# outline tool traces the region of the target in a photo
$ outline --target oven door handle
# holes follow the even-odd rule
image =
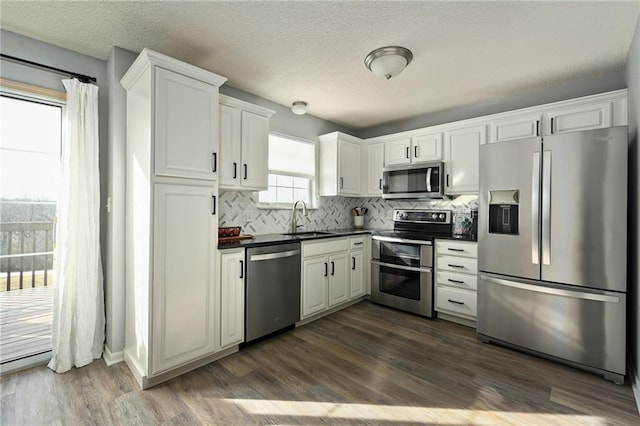
[[[373,240],[387,242],[397,243],[401,243],[425,245],[432,245],[432,241],[418,240],[406,239],[394,237],[381,236],[377,236],[373,235],[372,238]]]
[[[431,272],[431,268],[429,267],[412,267],[399,265],[390,263],[382,262],[376,260],[372,260],[371,263],[377,265],[387,267],[394,269],[397,269],[418,272]]]

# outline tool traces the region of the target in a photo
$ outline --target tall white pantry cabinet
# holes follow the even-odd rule
[[[150,50],[144,49],[120,82],[127,92],[126,237],[126,329],[125,360],[142,388],[146,388],[217,359],[234,349],[222,350],[220,346],[217,280],[218,268],[216,262],[217,236],[218,88],[225,82],[225,78]]]

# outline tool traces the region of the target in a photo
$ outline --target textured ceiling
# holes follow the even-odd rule
[[[364,128],[455,107],[494,99],[525,91],[621,69],[624,65],[640,10],[640,1],[470,2],[365,2],[307,1],[301,2],[15,2],[2,0],[0,4],[1,28],[106,60],[113,45],[137,52],[147,47],[228,77],[230,85],[284,105],[297,100],[308,101],[310,114],[356,129]],[[386,45],[402,45],[413,51],[415,59],[401,75],[389,81],[377,78],[364,67],[363,59],[370,50]]]

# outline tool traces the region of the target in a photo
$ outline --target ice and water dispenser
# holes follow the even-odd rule
[[[519,190],[494,190],[489,192],[489,233],[500,234],[518,234],[519,211]]]

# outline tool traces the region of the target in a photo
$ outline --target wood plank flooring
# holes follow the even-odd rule
[[[429,320],[366,302],[362,302],[325,318],[244,348],[240,352],[146,391],[140,391],[124,362],[108,368],[102,361],[59,375],[42,366],[1,377],[0,425],[74,424],[168,424],[335,424],[552,425],[639,425],[640,420],[630,387],[612,384],[595,375],[504,348],[478,342],[474,330],[444,321]]]
[[[52,342],[53,286],[29,288],[0,292],[0,363],[7,362],[51,350]]]

